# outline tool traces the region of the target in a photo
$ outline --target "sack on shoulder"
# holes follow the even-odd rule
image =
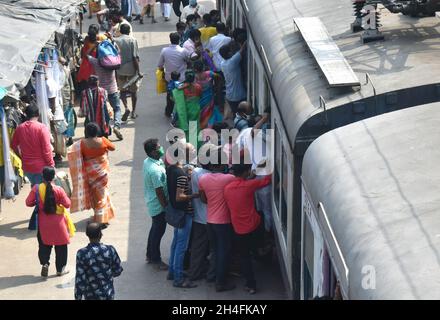
[[[165,216],[166,222],[170,225],[176,228],[183,228],[185,225],[185,212],[182,210],[176,209],[170,204],[169,204],[166,209]]]

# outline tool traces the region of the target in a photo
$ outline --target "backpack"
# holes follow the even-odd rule
[[[100,66],[105,69],[111,70],[115,70],[120,68],[121,64],[121,57],[115,45],[109,40],[103,40],[99,45],[97,51],[97,56]]]

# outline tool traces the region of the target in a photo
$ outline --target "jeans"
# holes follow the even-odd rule
[[[165,218],[165,213],[163,212],[158,215],[152,217],[152,223],[148,239],[147,252],[146,256],[148,260],[152,263],[159,263],[163,260],[161,260],[160,246],[161,240],[165,232],[167,224]]]
[[[34,185],[43,183],[43,178],[42,174],[38,174],[25,172],[25,175],[29,180],[31,184],[31,187],[35,186]]]
[[[180,18],[180,17],[182,14],[180,8],[181,2],[184,8],[185,7],[189,5],[189,0],[173,0],[173,9],[176,16]]]
[[[174,235],[170,251],[169,270],[169,274],[174,276],[174,284],[178,285],[183,282],[183,271],[185,254],[188,248],[191,233],[192,223],[192,216],[188,214],[185,214],[185,224],[183,228],[174,228]]]
[[[65,267],[67,263],[68,252],[67,245],[59,245],[55,246],[56,260],[56,268],[57,272],[62,272],[63,267]],[[40,233],[38,231],[37,236],[39,247],[38,256],[41,265],[49,265],[49,263],[52,247],[51,245],[46,245],[42,242]]]
[[[119,91],[108,95],[108,100],[113,109],[114,113],[114,125],[117,129],[121,127],[122,120],[121,107],[120,95]]]
[[[209,240],[213,246],[213,251],[211,255],[212,262],[215,263],[216,285],[218,286],[222,286],[226,284],[226,273],[229,262],[229,258],[231,250],[232,238],[233,232],[231,224],[212,224],[208,223],[208,230]]]
[[[256,209],[261,213],[264,220],[264,226],[266,231],[269,232],[271,231],[273,227],[272,204],[272,186],[271,184],[267,186],[259,189],[255,193],[255,197]],[[264,176],[257,176],[257,179],[262,179]]]

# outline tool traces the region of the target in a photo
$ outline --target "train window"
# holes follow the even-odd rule
[[[280,192],[281,184],[280,186],[281,179],[280,175],[281,161],[281,139],[280,134],[278,130],[277,124],[275,121],[275,145],[274,149],[275,157],[274,155],[275,160],[274,177],[274,200],[277,213],[280,215],[280,208],[279,204],[280,200]]]
[[[281,186],[282,184],[281,205],[281,224],[284,237],[287,242],[287,211],[288,213],[287,201],[289,193],[288,190],[289,179],[288,164],[287,154],[283,146],[283,150],[282,155],[283,155],[282,162],[282,181]]]
[[[248,90],[248,101],[250,101],[253,106],[254,104],[254,93],[252,80],[253,80],[254,61],[252,52],[249,45],[248,56],[248,86],[247,84]],[[255,109],[254,112],[256,112]]]
[[[265,78],[265,84],[264,82],[265,88],[263,89],[265,89],[264,93],[265,95],[264,108],[270,108],[271,106],[271,93],[269,83],[266,77]],[[263,110],[262,110],[263,112],[265,111]]]
[[[260,111],[259,106],[259,71],[258,66],[255,62],[254,67],[254,76],[253,80],[254,92],[254,99],[252,102],[253,107],[256,112]]]

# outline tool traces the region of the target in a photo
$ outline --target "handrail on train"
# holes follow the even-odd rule
[[[318,202],[318,209],[321,209],[322,215],[324,217],[326,226],[328,227],[328,231],[330,232],[331,239],[336,248],[338,256],[340,260],[343,265],[345,274],[345,279],[339,279],[344,283],[341,283],[341,289],[345,295],[347,299],[349,295],[349,269],[346,263],[345,259],[343,255],[338,241],[334,233],[334,231],[329,221],[326,211],[322,202]]]
[[[369,73],[364,74],[366,75],[366,81],[365,85],[369,84],[370,83],[373,89],[374,96],[375,102],[375,113],[377,116],[377,94],[376,89],[370,75],[369,74]]]
[[[320,104],[320,108],[323,108],[324,110],[325,120],[325,124],[329,124],[328,123],[327,108],[325,99],[324,99],[322,95],[320,95],[319,98]]]

